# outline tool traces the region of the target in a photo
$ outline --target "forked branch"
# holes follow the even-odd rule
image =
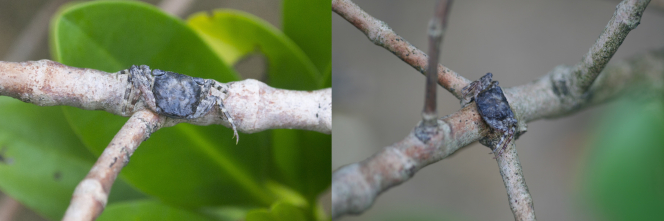
[[[331,130],[331,88],[313,91],[295,91],[273,88],[261,82],[251,79],[223,84],[217,88],[223,88],[223,93],[216,88],[210,89],[209,93],[223,94],[223,105],[215,105],[212,110],[192,118],[170,118],[155,111],[154,99],[146,99],[141,94],[151,93],[144,87],[137,89],[128,74],[124,71],[116,73],[108,73],[98,70],[69,67],[49,60],[23,62],[0,62],[0,95],[13,97],[26,102],[43,106],[66,105],[88,110],[102,110],[118,115],[131,117],[106,148],[84,180],[77,186],[63,220],[95,220],[104,209],[113,183],[121,170],[129,161],[130,157],[142,141],[146,140],[152,133],[162,127],[166,127],[185,122],[199,125],[220,124],[229,127],[231,117],[240,132],[253,133],[269,129],[284,128],[311,130],[329,134]]]
[[[558,87],[568,87],[572,95],[579,96],[585,93],[618,49],[630,31],[636,28],[639,24],[643,13],[650,0],[626,0],[619,3],[616,7],[616,11],[595,43],[584,56],[582,60],[574,66],[572,71],[573,75],[568,81],[567,85],[564,85],[565,82],[558,82]]]
[[[625,0],[617,6],[616,12],[600,37],[585,58],[595,58],[589,62],[584,58],[580,64],[573,68],[559,66],[538,80],[524,85],[504,89],[505,95],[519,123],[519,132],[526,132],[525,123],[542,118],[552,118],[570,114],[590,106],[602,103],[626,93],[632,87],[648,88],[655,94],[661,94],[664,89],[660,85],[664,85],[664,49],[656,50],[610,66],[603,70],[610,58],[628,33],[635,28],[649,1]],[[337,218],[346,214],[360,214],[371,206],[378,195],[392,187],[405,182],[421,168],[445,158],[459,149],[487,135],[491,131],[480,116],[475,105],[468,105],[455,113],[439,119],[438,125],[440,133],[426,143],[421,142],[413,129],[405,139],[383,149],[371,157],[360,162],[339,168],[332,174],[332,217]],[[333,10],[364,32],[373,42],[388,49],[420,71],[422,66],[405,51],[417,51],[414,47],[399,37],[382,22],[368,15],[348,0],[333,0]],[[511,205],[516,200],[513,210],[516,218],[523,217],[527,220],[531,213],[525,210],[532,205],[522,192],[527,189],[524,182],[512,183],[505,181]],[[439,83],[461,99],[461,88],[471,82],[455,74],[447,75],[439,73]],[[505,161],[498,161],[504,179],[524,180],[516,160]],[[509,156],[516,157],[516,151],[513,146],[507,149],[514,150],[513,155],[508,152]],[[510,177],[507,171],[512,171],[516,177]]]
[[[365,34],[373,43],[386,49],[414,68],[421,73],[426,75],[425,71],[428,66],[428,57],[425,53],[414,46],[395,33],[386,23],[371,16],[350,0],[332,0],[332,10],[341,16]],[[438,65],[438,84],[450,92],[455,96],[460,99],[462,98],[461,89],[471,82],[471,81],[451,70],[441,65]]]
[[[125,99],[128,83],[128,75],[120,73],[107,73],[99,70],[71,67],[49,60],[22,62],[0,62],[0,95],[13,97],[28,103],[44,106],[66,105],[88,110],[103,110],[116,115],[125,116],[131,116],[138,111],[148,109],[148,105],[138,94],[141,90],[132,90],[128,97],[132,99],[128,106]],[[331,89],[324,89],[312,91],[297,91],[273,88],[259,81],[248,79],[242,81],[232,82],[224,84],[228,89],[224,104],[240,132],[253,133],[269,129],[286,128],[309,130],[331,134]],[[178,123],[185,122],[198,125],[220,124],[229,127],[230,125],[216,105],[208,114],[192,119],[177,119]]]

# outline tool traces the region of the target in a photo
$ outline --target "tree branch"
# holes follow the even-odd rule
[[[410,65],[421,73],[426,75],[425,71],[428,66],[428,56],[423,52],[405,40],[394,32],[386,23],[375,18],[365,12],[361,9],[356,4],[349,0],[332,0],[332,10],[348,21],[365,34],[373,43],[386,49],[394,54],[402,60]],[[438,65],[438,84],[450,92],[456,97],[462,99],[461,89],[471,82],[471,81],[461,76],[455,72],[441,65]]]
[[[0,95],[13,97],[26,102],[42,106],[67,105],[89,110],[102,110],[118,115],[131,117],[107,147],[84,180],[77,186],[70,205],[63,220],[94,220],[104,210],[111,187],[119,172],[128,162],[130,157],[141,142],[147,139],[149,135],[161,127],[165,127],[184,122],[200,125],[221,124],[227,127],[231,126],[229,118],[220,109],[226,109],[239,131],[251,133],[278,128],[289,128],[309,130],[331,134],[331,89],[311,91],[295,91],[272,88],[261,82],[251,79],[223,84],[218,82],[219,87],[210,88],[209,93],[222,96],[217,102],[223,102],[223,106],[215,104],[212,110],[197,118],[189,119],[177,119],[159,115],[153,112],[152,104],[141,96],[142,91],[135,88],[125,70],[115,73],[108,73],[98,70],[69,67],[49,60],[23,62],[0,62]]]
[[[536,220],[534,208],[533,204],[533,200],[530,194],[524,178],[522,169],[518,157],[515,142],[511,141],[507,149],[501,156],[497,151],[494,154],[499,167],[500,173],[506,188],[510,207],[517,221],[527,220],[529,221]]]
[[[579,96],[585,93],[618,49],[630,31],[636,28],[640,23],[641,17],[650,0],[625,0],[617,5],[614,14],[605,28],[603,32],[586,54],[582,60],[573,67],[573,75],[568,77],[568,81],[558,82],[558,87],[568,87],[572,95]]]
[[[438,125],[440,133],[426,144],[418,140],[413,130],[403,140],[391,146],[386,147],[371,157],[358,163],[343,166],[335,171],[332,178],[332,217],[337,218],[347,214],[358,214],[369,208],[377,196],[388,189],[406,181],[425,166],[443,159],[462,147],[480,139],[488,134],[490,129],[481,118],[475,105],[469,105],[455,113],[441,118]],[[527,128],[524,123],[543,118],[551,118],[573,113],[584,108],[604,102],[626,93],[632,87],[649,88],[655,94],[664,92],[664,55],[664,48],[635,57],[630,60],[609,65],[582,96],[570,96],[569,87],[561,87],[560,80],[570,79],[574,72],[572,68],[559,66],[535,82],[503,90],[507,99],[519,122],[518,134],[523,134]],[[622,3],[617,7],[617,11],[623,12],[630,10],[636,15],[641,16],[643,8]],[[626,35],[632,28],[610,33],[617,35],[611,39]],[[359,27],[353,19],[346,18],[352,23]]]
[[[67,221],[95,220],[105,208],[111,188],[117,176],[123,167],[127,165],[131,156],[143,140],[146,140],[151,134],[163,126],[166,118],[147,110],[143,110],[134,114],[116,135],[104,151],[85,178],[78,185],[74,191],[72,199],[68,208],[62,220]]]
[[[416,138],[413,132],[409,133],[405,139],[383,149],[372,156],[360,162],[344,166],[333,172],[332,179],[332,217],[337,218],[346,214],[359,214],[370,207],[377,196],[388,189],[407,181],[417,171],[425,166],[443,159],[460,149],[487,135],[491,130],[479,115],[476,105],[469,105],[459,111],[441,118],[439,122],[439,130],[445,132],[440,136],[434,137],[430,143],[436,146],[425,148],[423,143]],[[505,94],[516,115],[523,117],[519,121],[528,122],[542,118],[551,118],[573,113],[585,108],[605,102],[627,93],[632,87],[647,88],[654,94],[661,94],[664,90],[664,50],[664,48],[634,57],[630,60],[609,65],[598,78],[588,92],[591,96],[584,98],[581,106],[570,108],[562,103],[553,91],[551,84],[550,77],[553,73],[558,73],[557,69],[535,82],[521,86],[505,89]]]
[[[408,134],[405,139],[383,149],[369,158],[357,163],[344,166],[336,170],[332,176],[332,218],[337,218],[345,214],[359,214],[370,207],[377,196],[391,187],[398,185],[408,180],[421,168],[445,158],[464,146],[468,145],[482,137],[486,136],[490,129],[484,122],[478,112],[476,105],[469,105],[456,113],[440,118],[437,125],[437,133],[433,134],[428,142],[424,143],[417,135],[417,127]]]
[[[127,74],[115,73],[107,73],[99,70],[78,68],[66,66],[56,62],[47,60],[22,62],[0,62],[0,95],[13,97],[25,102],[43,106],[66,105],[88,110],[102,110],[121,116],[130,116],[140,110],[148,109],[148,105],[143,101],[139,90],[131,90],[127,93],[128,79]],[[331,134],[331,89],[325,89],[313,91],[296,91],[273,88],[259,81],[249,79],[242,81],[220,84],[227,86],[228,92],[224,100],[224,104],[236,125],[238,130],[247,133],[252,133],[270,129],[287,128],[317,131],[323,133]],[[220,124],[229,127],[230,125],[216,105],[214,109],[201,117],[192,119],[176,119],[177,123],[185,122],[200,125]],[[125,95],[132,99],[129,104],[125,103]]]
[[[452,0],[448,1],[442,0],[438,2],[435,10],[434,17],[430,20],[428,33],[429,37],[429,52],[430,54],[428,63],[432,64],[436,64],[438,63],[441,46],[447,23],[447,18],[449,14],[449,8],[451,8]],[[437,116],[436,105],[436,82],[438,70],[437,71],[438,65],[432,65],[427,68],[426,76],[425,95],[425,103],[422,115],[424,124],[422,125],[435,126]]]

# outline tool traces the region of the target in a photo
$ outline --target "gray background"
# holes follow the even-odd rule
[[[523,1],[509,0],[468,0],[455,1],[444,40],[440,63],[473,81],[490,71],[504,88],[532,82],[559,64],[573,65],[581,59],[608,23],[619,1],[575,0],[560,1],[548,0]],[[362,160],[385,147],[404,138],[421,118],[424,96],[424,76],[386,50],[373,44],[357,29],[338,15],[333,14],[333,169]],[[420,170],[411,180],[382,194],[370,210],[358,217],[346,217],[341,220],[513,220],[503,183],[489,149],[476,143],[462,149],[450,157]],[[527,183],[533,197],[536,214],[540,220],[594,220],[602,219],[592,212],[590,203],[582,200],[580,183],[588,154],[588,142],[603,111],[610,109],[611,104],[588,109],[565,118],[532,122],[528,126],[529,131],[516,143]],[[373,16],[384,21],[406,40],[425,51],[427,47],[426,26],[433,12],[434,1],[355,0],[359,6]],[[639,27],[631,32],[614,57],[614,61],[664,46],[664,12],[651,7],[646,10]],[[438,110],[441,117],[459,110],[459,101],[439,86]]]

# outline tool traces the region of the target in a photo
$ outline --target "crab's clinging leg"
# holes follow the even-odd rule
[[[484,75],[484,76],[477,80],[472,82],[468,85],[463,88],[462,91],[463,100],[462,101],[462,106],[464,106],[469,103],[475,98],[476,98],[479,93],[483,91],[489,87],[492,81],[492,73],[488,73]]]
[[[153,74],[147,65],[142,65],[138,66],[134,65],[130,69],[130,75],[131,81],[134,87],[139,89],[145,101],[149,108],[155,111],[157,110],[155,102],[155,98],[152,90],[154,79],[153,75],[160,75],[164,73],[157,71]]]
[[[501,151],[502,154],[502,151],[506,150],[507,147],[514,137],[515,130],[513,125],[508,128],[507,140],[504,145]]]
[[[236,126],[234,123],[232,118],[228,112],[225,108],[220,98],[218,101],[219,107],[222,112],[227,119],[228,121],[231,125],[234,132],[234,136],[232,137],[236,138],[236,145],[239,141],[239,136],[237,132]]]
[[[499,130],[498,132],[502,134],[500,143],[496,145],[496,146],[490,154],[494,153],[499,150],[498,155],[499,156],[501,156],[504,151],[505,151],[509,144],[512,140],[514,136],[515,131],[514,126],[509,126],[506,131]],[[495,156],[494,159],[496,158]]]

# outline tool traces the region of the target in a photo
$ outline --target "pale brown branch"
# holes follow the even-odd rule
[[[332,176],[332,217],[337,218],[347,214],[360,214],[371,206],[378,195],[390,188],[408,180],[421,168],[445,158],[460,148],[470,144],[487,134],[491,130],[484,122],[478,112],[476,105],[469,105],[459,111],[439,119],[436,132],[426,143],[419,139],[417,133],[417,127],[408,134],[405,139],[383,149],[371,157],[360,162],[344,166],[336,170]]]
[[[221,124],[228,127],[230,123],[217,104],[211,112],[197,118],[189,119],[179,119],[169,118],[152,112],[138,90],[126,90],[133,85],[128,80],[128,75],[123,72],[109,73],[97,70],[71,67],[47,60],[23,62],[0,62],[0,95],[13,97],[26,102],[42,106],[67,105],[89,110],[102,110],[118,115],[131,117],[110,143],[84,180],[79,183],[63,220],[94,220],[105,207],[110,189],[119,172],[128,163],[129,158],[141,142],[159,128],[173,125],[184,122],[200,125]],[[310,130],[331,134],[331,88],[313,91],[296,91],[273,88],[259,81],[249,79],[240,82],[218,83],[219,88],[211,88],[209,92],[223,97],[224,107],[232,118],[238,130],[247,133],[252,133],[274,128],[289,128]]]
[[[511,141],[507,149],[503,154],[494,153],[499,167],[500,173],[506,188],[510,207],[517,221],[532,221],[536,220],[533,201],[526,184],[514,141]]]
[[[72,199],[62,221],[76,221],[95,220],[105,208],[112,185],[123,167],[127,165],[131,156],[143,140],[144,141],[153,133],[164,125],[166,118],[147,110],[142,110],[134,114],[120,130],[111,141],[92,168],[86,177],[79,183],[74,191]]]
[[[337,218],[347,214],[359,214],[369,208],[379,194],[390,188],[406,181],[424,166],[443,159],[463,147],[487,135],[490,129],[481,118],[475,105],[470,104],[454,114],[443,117],[439,123],[440,134],[426,144],[417,139],[414,130],[403,140],[382,150],[364,161],[339,168],[332,175],[332,216]],[[572,68],[560,66],[536,81],[523,85],[505,89],[505,95],[519,122],[518,132],[523,133],[527,129],[524,123],[543,118],[552,118],[570,114],[587,107],[605,102],[626,93],[633,87],[647,88],[654,94],[661,94],[664,90],[664,53],[664,48],[635,57],[630,60],[609,65],[582,96],[569,96],[569,87],[559,87],[560,79],[569,79],[573,73]],[[616,11],[624,11],[630,5],[621,3]],[[632,29],[622,29],[623,32],[628,32]],[[632,10],[642,10],[639,8],[631,7]],[[518,160],[505,163],[518,163]],[[354,20],[346,18],[355,25]],[[626,34],[613,32],[617,35]]]
[[[424,75],[428,65],[428,56],[423,52],[408,42],[398,35],[385,23],[373,17],[365,12],[350,0],[332,0],[332,10],[348,21],[365,34],[373,43],[386,49],[414,68]],[[461,89],[471,82],[471,81],[451,70],[441,65],[438,65],[438,84],[453,94],[457,98],[462,99]]]
[[[347,214],[360,214],[371,206],[378,195],[392,187],[407,181],[416,172],[425,166],[443,159],[460,149],[487,135],[491,131],[479,114],[475,105],[471,104],[453,114],[440,118],[444,122],[439,122],[439,131],[443,132],[441,136],[434,137],[430,143],[438,146],[425,148],[420,140],[412,132],[403,140],[385,148],[372,156],[360,162],[344,166],[333,172],[332,179],[332,217],[337,218]],[[538,119],[556,117],[573,113],[585,108],[608,101],[626,93],[632,88],[637,86],[641,89],[647,89],[653,94],[661,94],[664,90],[664,54],[664,48],[637,56],[632,59],[614,64],[607,67],[589,90],[590,96],[583,99],[583,105],[574,108],[564,105],[553,91],[550,79],[551,73],[532,83],[516,87],[504,89],[505,94],[516,115],[523,117],[519,121],[527,122]]]
[[[447,1],[445,0],[440,0],[437,5],[434,16],[430,21],[428,30],[429,40],[429,55],[428,64],[437,64],[439,60],[439,56],[442,42],[446,28],[447,22],[447,18],[449,14],[449,8],[451,8],[452,0]],[[429,65],[426,74],[425,97],[425,103],[423,111],[423,125],[435,126],[437,116],[436,105],[436,84],[438,69],[437,71],[438,65]]]
[[[655,93],[663,90],[659,85],[664,84],[664,49],[660,49],[636,56],[630,59],[609,65],[598,77],[590,88],[583,96],[571,99],[565,96],[555,85],[556,80],[561,76],[572,75],[571,68],[564,66],[558,66],[549,73],[536,81],[527,84],[506,89],[505,93],[507,98],[520,121],[529,122],[544,118],[555,118],[571,114],[590,106],[606,102],[624,93],[638,85],[642,89],[648,89]]]
[[[23,62],[0,62],[0,95],[13,97],[25,102],[43,106],[66,105],[88,110],[102,110],[121,116],[130,116],[138,111],[148,108],[137,90],[132,90],[130,105],[124,106],[128,75],[119,73],[107,73],[99,70],[69,67],[53,61],[42,60]],[[248,79],[241,81],[222,84],[228,88],[228,93],[224,99],[224,105],[232,117],[239,131],[249,133],[278,128],[287,128],[317,131],[323,133],[331,134],[331,88],[313,91],[296,91],[273,88],[259,81]],[[200,125],[220,124],[228,127],[230,124],[216,105],[208,114],[192,119],[179,119],[177,123],[184,122]]]
[[[618,49],[630,31],[636,28],[640,23],[641,17],[650,0],[624,0],[616,7],[616,11],[595,43],[584,56],[582,60],[577,64],[573,68],[571,76],[567,76],[567,80],[556,82],[558,87],[567,87],[572,96],[580,96],[585,93]]]

